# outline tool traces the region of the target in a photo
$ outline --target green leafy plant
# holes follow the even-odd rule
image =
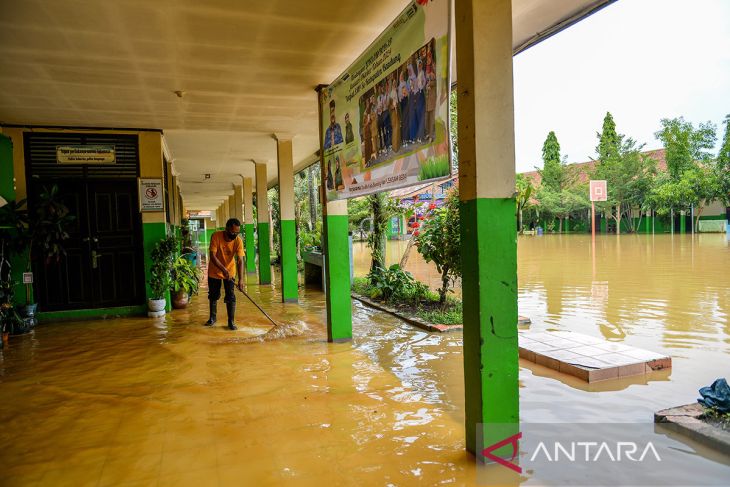
[[[154,247],[150,255],[152,261],[152,265],[150,270],[151,276],[148,282],[150,286],[152,294],[152,299],[163,299],[166,292],[172,287],[172,278],[171,273],[177,249],[177,240],[174,236],[170,236],[157,242]]]
[[[446,301],[446,297],[455,280],[461,276],[460,220],[459,201],[457,189],[450,191],[444,206],[432,210],[422,229],[414,233],[417,249],[427,262],[433,262],[441,275],[442,287],[438,290],[440,298],[439,303],[444,308]]]
[[[27,251],[26,271],[30,272],[34,260],[41,259],[44,265],[59,261],[66,254],[65,243],[70,238],[68,230],[75,218],[61,199],[58,186],[54,184],[50,187],[44,186],[35,198],[32,211],[27,209],[27,200],[10,201],[0,209],[0,239],[8,243],[8,253],[22,255]],[[26,284],[26,304],[32,304],[31,284]]]
[[[398,264],[394,264],[386,269],[381,267],[377,267],[371,270],[368,277],[372,287],[383,301],[389,302],[394,299],[403,297],[413,292],[416,281],[410,273],[402,270]]]
[[[171,290],[176,293],[183,291],[190,296],[197,294],[200,283],[200,270],[189,260],[184,256],[180,256],[173,262],[170,274],[171,276]]]

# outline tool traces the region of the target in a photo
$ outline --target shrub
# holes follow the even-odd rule
[[[412,293],[415,286],[415,280],[411,274],[401,269],[398,264],[394,264],[386,269],[380,267],[376,267],[372,269],[368,276],[371,286],[379,293],[379,297],[384,301],[389,302],[397,298],[402,298]]]
[[[444,207],[432,210],[429,217],[416,236],[414,232],[415,243],[419,252],[426,262],[433,262],[441,276],[442,286],[439,290],[439,301],[442,307],[445,307],[447,293],[455,280],[461,276],[460,222],[460,217],[458,191],[454,190],[449,193]]]

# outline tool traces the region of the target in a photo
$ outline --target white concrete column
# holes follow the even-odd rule
[[[259,260],[259,284],[271,284],[270,254],[270,220],[268,198],[268,180],[267,167],[266,163],[255,163],[256,183],[257,219],[258,252]]]
[[[281,250],[281,266],[282,298],[283,302],[296,302],[298,298],[298,279],[296,241],[295,205],[294,194],[294,177],[293,146],[292,137],[277,135],[277,160],[279,191],[279,206],[280,210],[279,227]]]

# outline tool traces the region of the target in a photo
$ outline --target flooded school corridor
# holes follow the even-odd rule
[[[249,345],[240,341],[270,329],[264,317],[239,294],[236,332],[227,331],[221,308],[217,327],[202,327],[208,313],[204,290],[188,309],[175,311],[161,319],[127,318],[41,325],[30,335],[13,338],[0,355],[0,450],[3,485],[198,485],[395,485],[476,484],[475,464],[464,450],[464,392],[460,333],[430,334],[354,302],[353,343],[327,344],[322,292],[300,289],[300,305],[283,305],[277,290],[257,285],[251,276],[247,290],[277,320],[287,323],[305,322],[310,329],[301,337]],[[647,422],[657,409],[695,401],[697,389],[726,373],[730,354],[730,248],[722,236],[630,236],[598,238],[595,274],[592,265],[589,236],[519,238],[520,313],[532,318],[531,330],[569,330],[672,355],[674,368],[650,375],[590,384],[529,362],[520,361],[521,419],[527,422]],[[701,448],[685,447],[695,458],[699,480],[729,473],[730,468]],[[415,274],[428,272],[414,251],[409,262]],[[363,253],[356,249],[356,274],[362,274]]]

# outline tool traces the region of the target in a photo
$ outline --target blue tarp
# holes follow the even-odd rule
[[[703,387],[699,389],[699,392],[702,397],[698,399],[698,402],[704,406],[710,408],[714,408],[723,413],[727,413],[730,412],[730,386],[724,378],[716,379],[711,386]]]

